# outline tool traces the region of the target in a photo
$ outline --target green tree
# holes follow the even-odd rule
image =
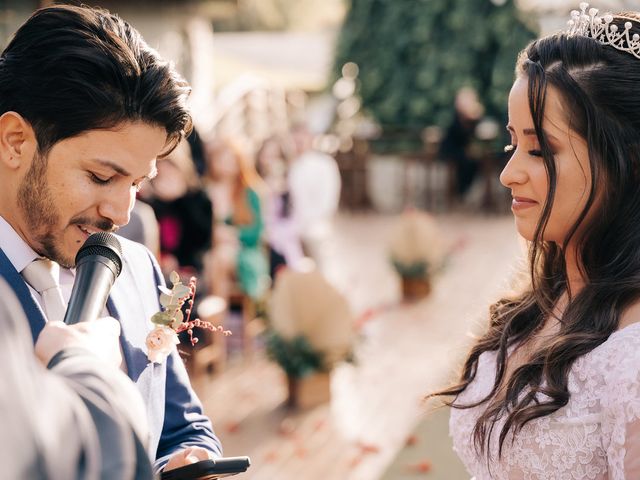
[[[502,121],[505,117],[508,92],[513,81],[515,61],[518,53],[535,35],[529,21],[525,21],[512,0],[352,0],[338,40],[335,61],[335,71],[338,76],[343,64],[350,61],[359,65],[359,91],[364,109],[380,123],[386,136],[408,136],[417,138],[420,131],[427,125],[438,125],[444,127],[452,120],[455,94],[462,86],[470,86],[476,89],[488,113]]]

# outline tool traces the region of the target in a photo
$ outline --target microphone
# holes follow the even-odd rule
[[[122,270],[122,248],[116,236],[110,233],[101,232],[90,235],[78,252],[75,259],[76,263],[76,276],[64,320],[65,324],[74,324],[84,321],[90,321],[98,318],[105,306],[111,287]]]

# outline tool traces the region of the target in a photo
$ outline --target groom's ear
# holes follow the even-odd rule
[[[30,165],[35,153],[37,149],[37,142],[34,131],[30,124],[19,114],[10,110],[0,116],[0,162],[4,163],[8,168],[15,169]]]

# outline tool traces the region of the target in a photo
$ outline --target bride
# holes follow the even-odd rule
[[[475,479],[611,479],[640,478],[640,13],[599,16],[597,11],[581,3],[581,12],[573,12],[568,31],[533,41],[519,57],[508,106],[511,158],[499,178],[513,195],[512,209],[518,232],[529,241],[529,285],[517,295],[501,300],[490,308],[490,327],[469,353],[458,384],[434,395],[453,396],[450,426],[455,449]]]

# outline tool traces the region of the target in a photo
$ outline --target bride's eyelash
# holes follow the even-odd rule
[[[504,147],[503,151],[506,153],[513,153],[517,147],[518,146],[513,144],[509,144]],[[537,157],[541,157],[543,156],[541,150],[532,149],[527,152],[529,155]]]

